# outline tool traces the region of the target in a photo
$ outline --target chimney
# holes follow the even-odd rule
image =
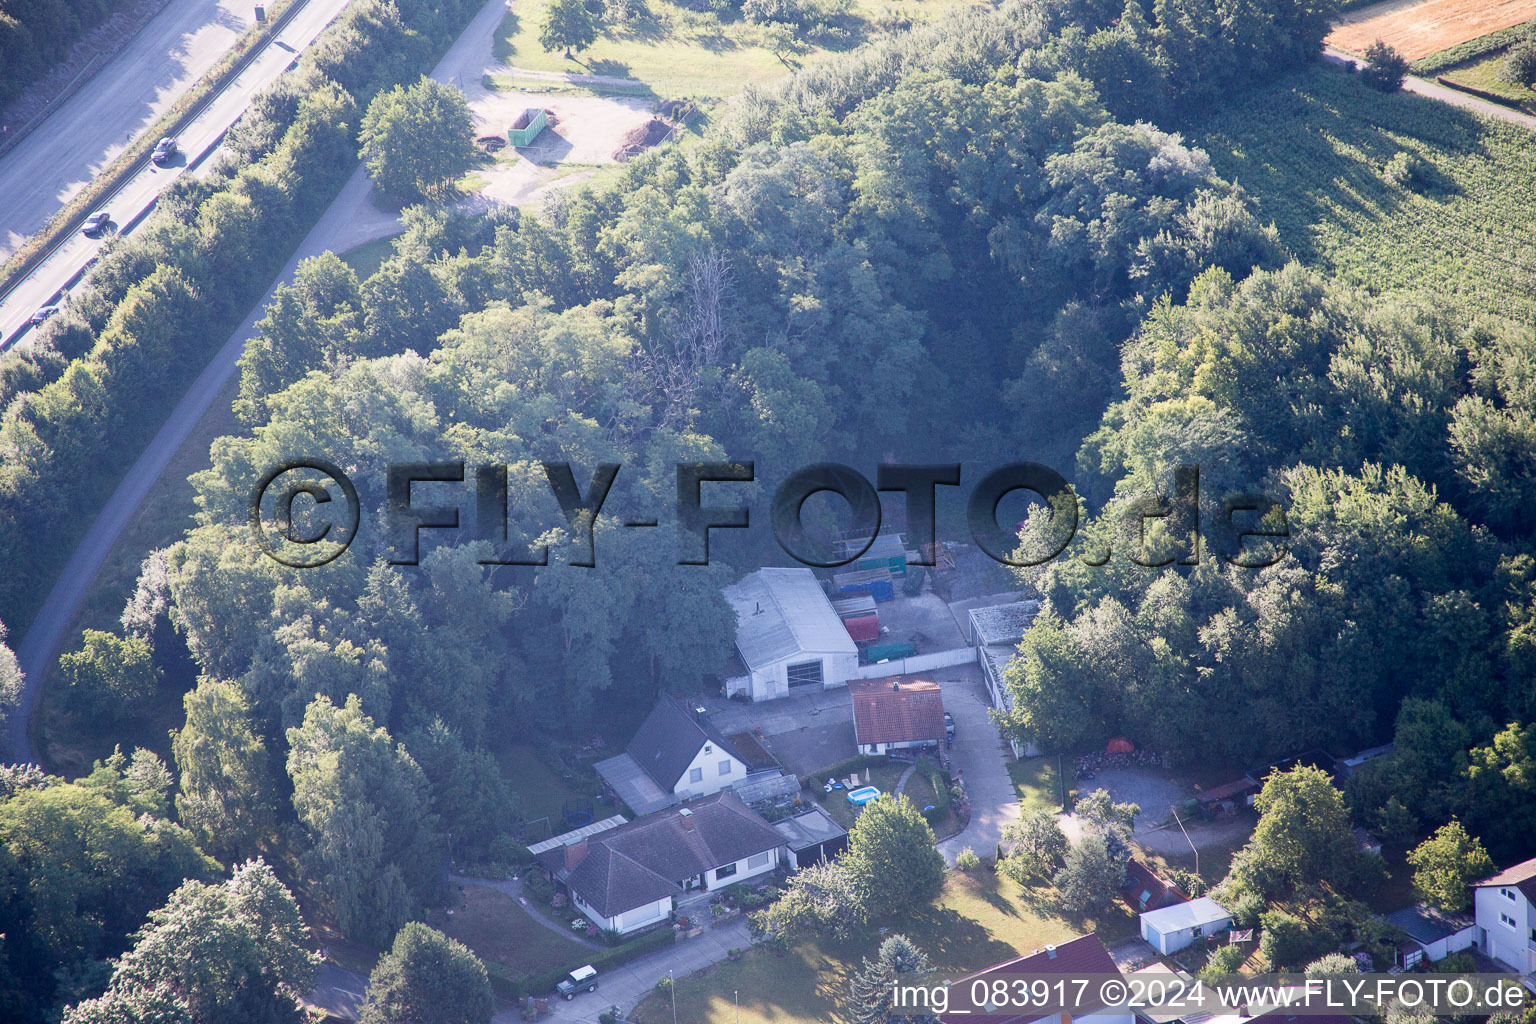
[[[696,706],[693,708],[696,720],[701,724],[705,722],[707,713],[706,708],[702,706]]]
[[[694,830],[694,823],[691,821],[693,813],[689,808],[684,807],[680,809],[678,813],[684,828],[690,831]]]
[[[899,692],[900,687],[899,680],[893,679],[892,683],[891,688],[893,692]]]
[[[564,864],[566,871],[573,871],[585,858],[589,849],[587,839],[584,837],[578,840],[567,843],[564,848]]]
[[[1057,956],[1057,949],[1055,945],[1049,944],[1043,947],[1048,959],[1055,959]]]

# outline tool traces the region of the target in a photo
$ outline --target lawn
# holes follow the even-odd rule
[[[1054,812],[1061,810],[1061,793],[1058,771],[1058,763],[1055,758],[1035,757],[1009,763],[1008,770],[1018,796],[1021,815],[1042,809]]]
[[[876,34],[873,18],[887,14],[912,19],[931,18],[965,0],[913,0],[876,6],[853,5],[849,13],[828,18],[830,30],[781,59],[767,43],[770,35],[763,27],[743,19],[737,10],[697,11],[662,0],[647,0],[644,12],[623,25],[608,25],[594,44],[568,61],[561,52],[546,52],[537,42],[547,0],[520,0],[504,21],[496,41],[495,58],[513,67],[533,71],[587,74],[640,80],[658,96],[726,96],[749,84],[762,84],[836,51],[850,50]]]
[[[1447,70],[1442,74],[1447,80],[1507,99],[1529,113],[1536,113],[1536,91],[1527,86],[1515,84],[1505,81],[1502,76],[1506,53],[1501,51]]]
[[[1317,68],[1256,91],[1216,116],[1185,127],[1186,138],[1208,151],[1217,170],[1258,198],[1260,219],[1274,222],[1286,246],[1301,259],[1374,291],[1436,292],[1447,303],[1475,313],[1497,313],[1524,324],[1536,317],[1536,237],[1528,228],[1536,219],[1536,134],[1408,93],[1381,95],[1348,74]],[[1443,186],[1420,194],[1384,179],[1383,166],[1401,150],[1428,160],[1444,178]]]
[[[520,800],[523,814],[530,826],[524,841],[533,843],[567,830],[563,824],[566,803],[591,802],[594,815],[599,820],[623,811],[613,801],[597,796],[599,787],[585,769],[565,767],[552,750],[519,744],[510,744],[494,752],[498,761]]]
[[[1097,929],[1107,944],[1134,933],[1136,921],[1118,902],[1105,921],[1072,922],[1061,915],[1050,888],[1025,889],[987,870],[971,876],[952,872],[939,901],[908,916],[879,922],[887,933],[904,933],[926,952],[934,969],[968,973]],[[844,944],[803,942],[781,958],[762,947],[752,948],[742,960],[677,980],[677,1024],[736,1024],[738,1002],[740,1024],[797,1024],[838,1019],[846,1003],[849,979],[864,957],[873,954],[882,938],[879,929],[871,929],[868,935]],[[651,995],[629,1015],[641,1024],[670,1024],[673,1006],[666,995]]]
[[[508,977],[519,980],[568,968],[586,959],[590,950],[537,922],[507,894],[487,887],[471,885],[465,887],[452,915],[436,910],[429,915],[428,923],[463,943],[484,960],[502,965]]]
[[[860,785],[872,785],[884,793],[894,793],[897,781],[902,773],[909,765],[905,762],[890,760],[859,772]],[[851,828],[858,812],[853,804],[847,801],[847,789],[835,789],[829,794],[817,789],[816,794],[822,807],[836,821],[845,828]],[[819,782],[822,776],[817,776],[815,781]],[[867,770],[868,782],[864,781]]]
[[[366,243],[345,253],[340,254],[340,258],[354,271],[360,281],[365,281],[379,270],[382,264],[393,255],[394,237],[389,237]]]

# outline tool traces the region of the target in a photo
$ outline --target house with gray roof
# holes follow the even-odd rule
[[[1422,961],[1433,962],[1473,946],[1477,939],[1477,926],[1472,914],[1450,913],[1421,903],[1387,914],[1385,920],[1401,929],[1408,937],[1395,948],[1397,965],[1409,969]]]
[[[663,693],[622,754],[598,763],[595,768],[623,802],[637,815],[646,815],[681,801],[714,793],[746,780],[750,768],[701,707],[689,707],[671,695]]]
[[[737,615],[736,647],[747,674],[727,679],[726,690],[729,695],[743,694],[755,702],[784,697],[797,688],[826,689],[844,685],[858,670],[858,648],[812,571],[804,568],[764,568],[748,575],[722,592]]]
[[[776,870],[784,856],[785,838],[729,790],[598,832],[574,836],[535,855],[541,868],[570,894],[574,906],[600,927],[627,934],[670,919],[676,898],[690,891],[711,889],[752,879]]]

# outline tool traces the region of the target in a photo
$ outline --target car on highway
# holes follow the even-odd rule
[[[593,991],[597,988],[597,970],[591,965],[585,965],[570,972],[568,976],[557,984],[557,991],[565,1000],[570,1000],[577,994],[582,992]]]
[[[151,155],[151,161],[157,165],[163,165],[178,153],[178,142],[172,137],[163,137],[159,141]]]
[[[104,233],[111,222],[111,214],[105,211],[100,211],[91,215],[85,222],[81,229],[81,233],[87,237],[96,237]]]
[[[48,305],[40,308],[30,317],[29,323],[34,326],[44,323],[49,318],[60,310],[58,305]]]

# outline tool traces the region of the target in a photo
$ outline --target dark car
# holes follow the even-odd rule
[[[105,231],[111,222],[111,215],[104,210],[91,215],[82,226],[81,233],[88,237],[97,237]]]
[[[557,992],[567,1000],[571,1000],[575,995],[582,992],[593,991],[597,988],[597,972],[593,966],[587,965],[574,970],[564,979],[557,984]]]
[[[29,321],[33,326],[42,324],[59,310],[58,305],[49,305],[40,308],[31,316]]]
[[[165,137],[160,139],[151,155],[151,161],[157,165],[162,165],[176,155],[178,151],[177,141],[171,137]]]

